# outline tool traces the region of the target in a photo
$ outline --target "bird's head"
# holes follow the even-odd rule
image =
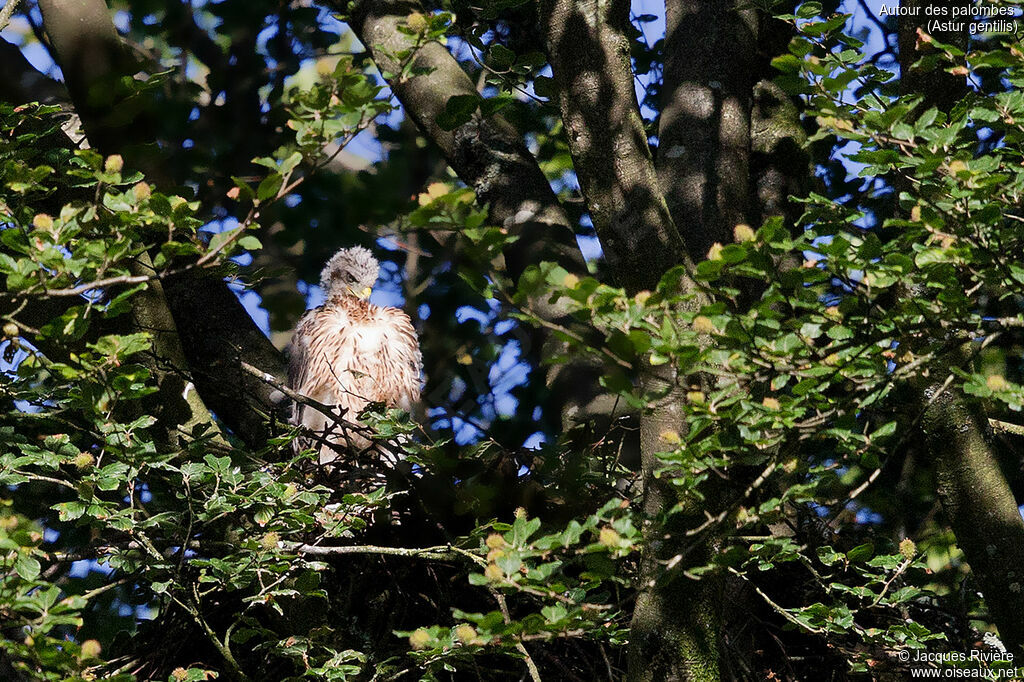
[[[368,298],[379,273],[379,263],[368,249],[356,246],[339,250],[327,263],[322,271],[320,284],[328,298],[336,294],[356,296],[363,299]]]

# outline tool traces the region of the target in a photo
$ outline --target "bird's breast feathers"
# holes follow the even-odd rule
[[[321,307],[308,312],[297,328],[293,348],[293,361],[305,366],[294,368],[305,380],[297,389],[309,392],[327,389],[355,393],[365,400],[377,400],[407,409],[418,400],[422,361],[415,330],[408,316],[402,311],[395,308],[376,306],[352,297],[335,297]]]

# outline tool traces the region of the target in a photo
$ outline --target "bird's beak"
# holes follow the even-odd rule
[[[360,292],[355,293],[359,298],[363,299],[367,299],[370,297],[372,289],[371,287],[366,287]]]

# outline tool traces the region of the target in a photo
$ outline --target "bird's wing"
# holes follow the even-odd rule
[[[411,320],[406,313],[396,308],[385,308],[381,311],[384,316],[384,328],[383,359],[386,365],[386,380],[383,384],[385,402],[392,404],[408,411],[420,398],[420,380],[422,369],[422,357],[416,332]]]
[[[319,309],[312,309],[303,314],[296,326],[290,345],[288,373],[289,387],[301,393],[309,382],[309,374],[312,363],[311,346]]]

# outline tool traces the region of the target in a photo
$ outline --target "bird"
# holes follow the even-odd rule
[[[289,386],[293,391],[322,404],[341,408],[345,421],[350,422],[372,401],[411,412],[419,400],[422,368],[422,357],[417,334],[410,317],[399,308],[373,305],[368,299],[379,274],[380,264],[369,249],[357,246],[341,249],[328,260],[321,274],[320,285],[326,297],[323,305],[306,311],[297,323],[290,346],[289,363]],[[292,409],[290,424],[303,427],[317,437],[299,437],[295,442],[299,451],[318,447],[320,464],[329,464],[346,452],[360,453],[370,445],[369,439],[339,424],[312,406],[295,402]]]

